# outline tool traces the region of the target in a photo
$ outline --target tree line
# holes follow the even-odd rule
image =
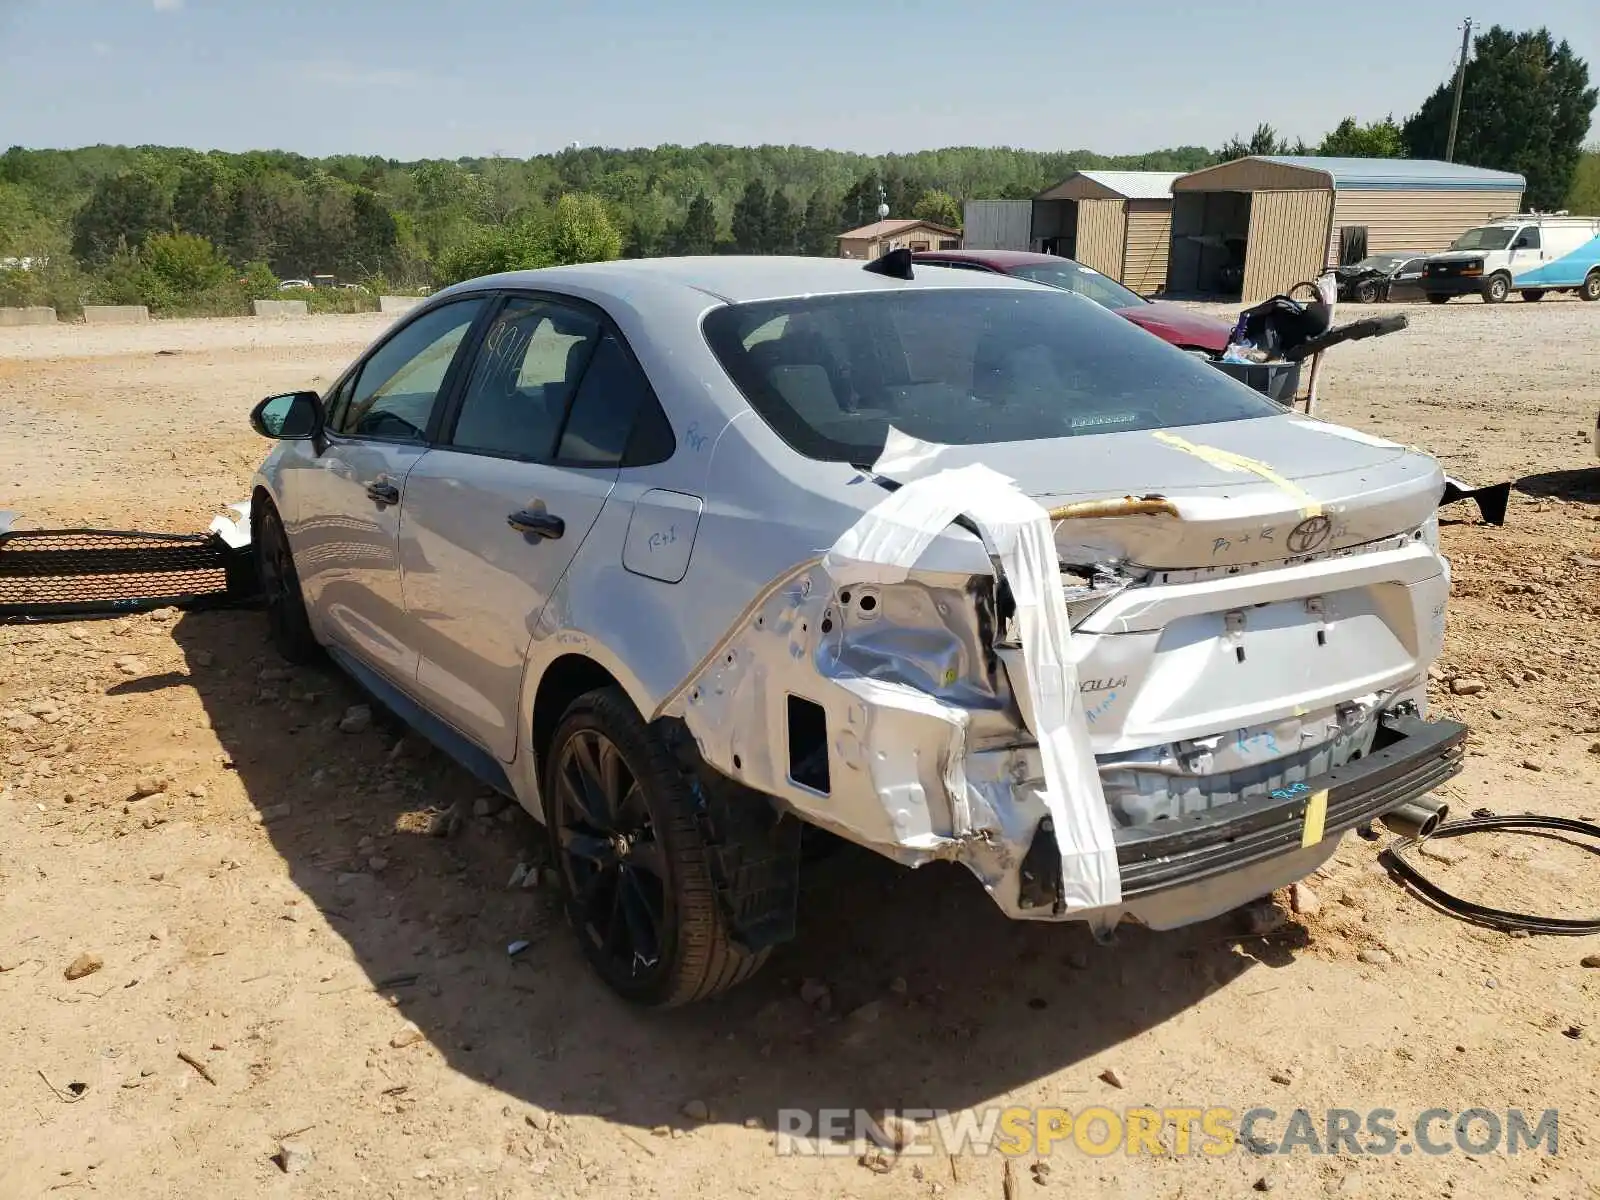
[[[1190,171],[1249,153],[1443,158],[1453,89],[1446,79],[1409,118],[1362,123],[1347,116],[1316,144],[1287,142],[1268,122],[1214,150],[1189,145],[1132,156],[964,147],[875,156],[794,146],[663,146],[645,149],[574,148],[526,159],[470,158],[408,162],[354,154],[315,159],[280,151],[233,153],[159,147],[96,146],[73,150],[10,149],[0,157],[0,304],[47,303],[70,313],[81,301],[144,302],[163,312],[236,310],[251,296],[274,294],[279,280],[327,273],[378,291],[434,286],[496,270],[619,257],[737,252],[832,255],[839,233],[875,220],[879,207],[958,228],[965,199],[1028,198],[1080,168]],[[1466,76],[1456,160],[1525,174],[1528,207],[1600,210],[1600,167],[1580,147],[1597,101],[1586,64],[1546,30],[1518,34],[1497,26],[1478,36]],[[362,303],[348,295],[316,303]]]

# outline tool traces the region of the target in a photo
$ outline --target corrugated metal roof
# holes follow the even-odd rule
[[[1371,158],[1264,155],[1259,160],[1325,173],[1332,177],[1334,188],[1448,190],[1493,190],[1520,191],[1526,186],[1523,175],[1439,161]]]
[[[1121,170],[1082,170],[1079,174],[1129,199],[1171,199],[1171,183],[1181,176],[1182,172],[1164,172]]]
[[[915,219],[887,219],[839,234],[838,239],[863,240],[873,240],[898,234],[914,228],[922,227],[947,236],[955,236],[960,232],[929,221]]]

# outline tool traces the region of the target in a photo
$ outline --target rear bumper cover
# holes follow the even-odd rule
[[[1370,822],[1403,803],[1423,795],[1459,773],[1467,727],[1450,720],[1427,721],[1415,716],[1386,716],[1382,723],[1388,742],[1365,757],[1286,790],[1293,795],[1272,794],[1117,832],[1125,915],[1161,928],[1205,919],[1295,880],[1333,853],[1343,832]],[[1064,913],[1059,902],[1059,852],[1047,818],[1039,823],[1020,867],[1017,895],[1018,916],[1096,919],[1094,913]],[[1288,870],[1281,882],[1264,887],[1278,861]],[[1193,910],[1186,913],[1185,892],[1194,898]],[[1240,888],[1228,888],[1228,878],[1237,876]]]

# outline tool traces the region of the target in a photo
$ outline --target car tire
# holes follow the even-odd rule
[[[1590,272],[1579,289],[1579,294],[1584,301],[1600,301],[1600,270]]]
[[[1502,274],[1495,274],[1485,281],[1482,288],[1482,297],[1485,303],[1496,304],[1504,302],[1509,296],[1511,289],[1510,278]]]
[[[1379,297],[1378,285],[1374,281],[1368,280],[1357,285],[1354,299],[1359,303],[1368,304],[1375,303]]]
[[[1522,298],[1525,302],[1537,302],[1542,300],[1546,296],[1546,291],[1542,289],[1528,289],[1521,292]]]
[[[734,943],[717,897],[695,796],[675,757],[646,724],[620,687],[608,687],[583,694],[569,706],[551,740],[542,779],[548,834],[570,922],[591,968],[622,998],[646,1007],[667,1008],[707,998],[746,980],[764,963],[769,951],[745,952]]]
[[[257,574],[265,605],[272,644],[282,658],[294,664],[307,664],[317,660],[321,651],[312,630],[291,548],[281,519],[271,500],[256,501],[260,510],[252,540]]]
[[[1428,302],[1435,305],[1442,305],[1448,303],[1451,297],[1447,294],[1429,293],[1427,296]]]

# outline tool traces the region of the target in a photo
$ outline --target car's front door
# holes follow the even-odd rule
[[[400,540],[404,598],[420,652],[416,681],[420,699],[461,732],[506,762],[515,758],[522,673],[534,625],[591,529],[614,486],[641,399],[656,403],[620,336],[599,311],[563,298],[510,296],[491,321],[444,423],[438,447],[413,468],[407,480]]]
[[[430,425],[474,320],[488,301],[477,296],[442,305],[418,315],[371,351],[331,393],[325,447],[298,475],[301,489],[293,535],[296,563],[307,600],[330,639],[403,686],[413,685],[417,656],[404,613],[397,554],[397,539],[407,476],[428,450]]]

